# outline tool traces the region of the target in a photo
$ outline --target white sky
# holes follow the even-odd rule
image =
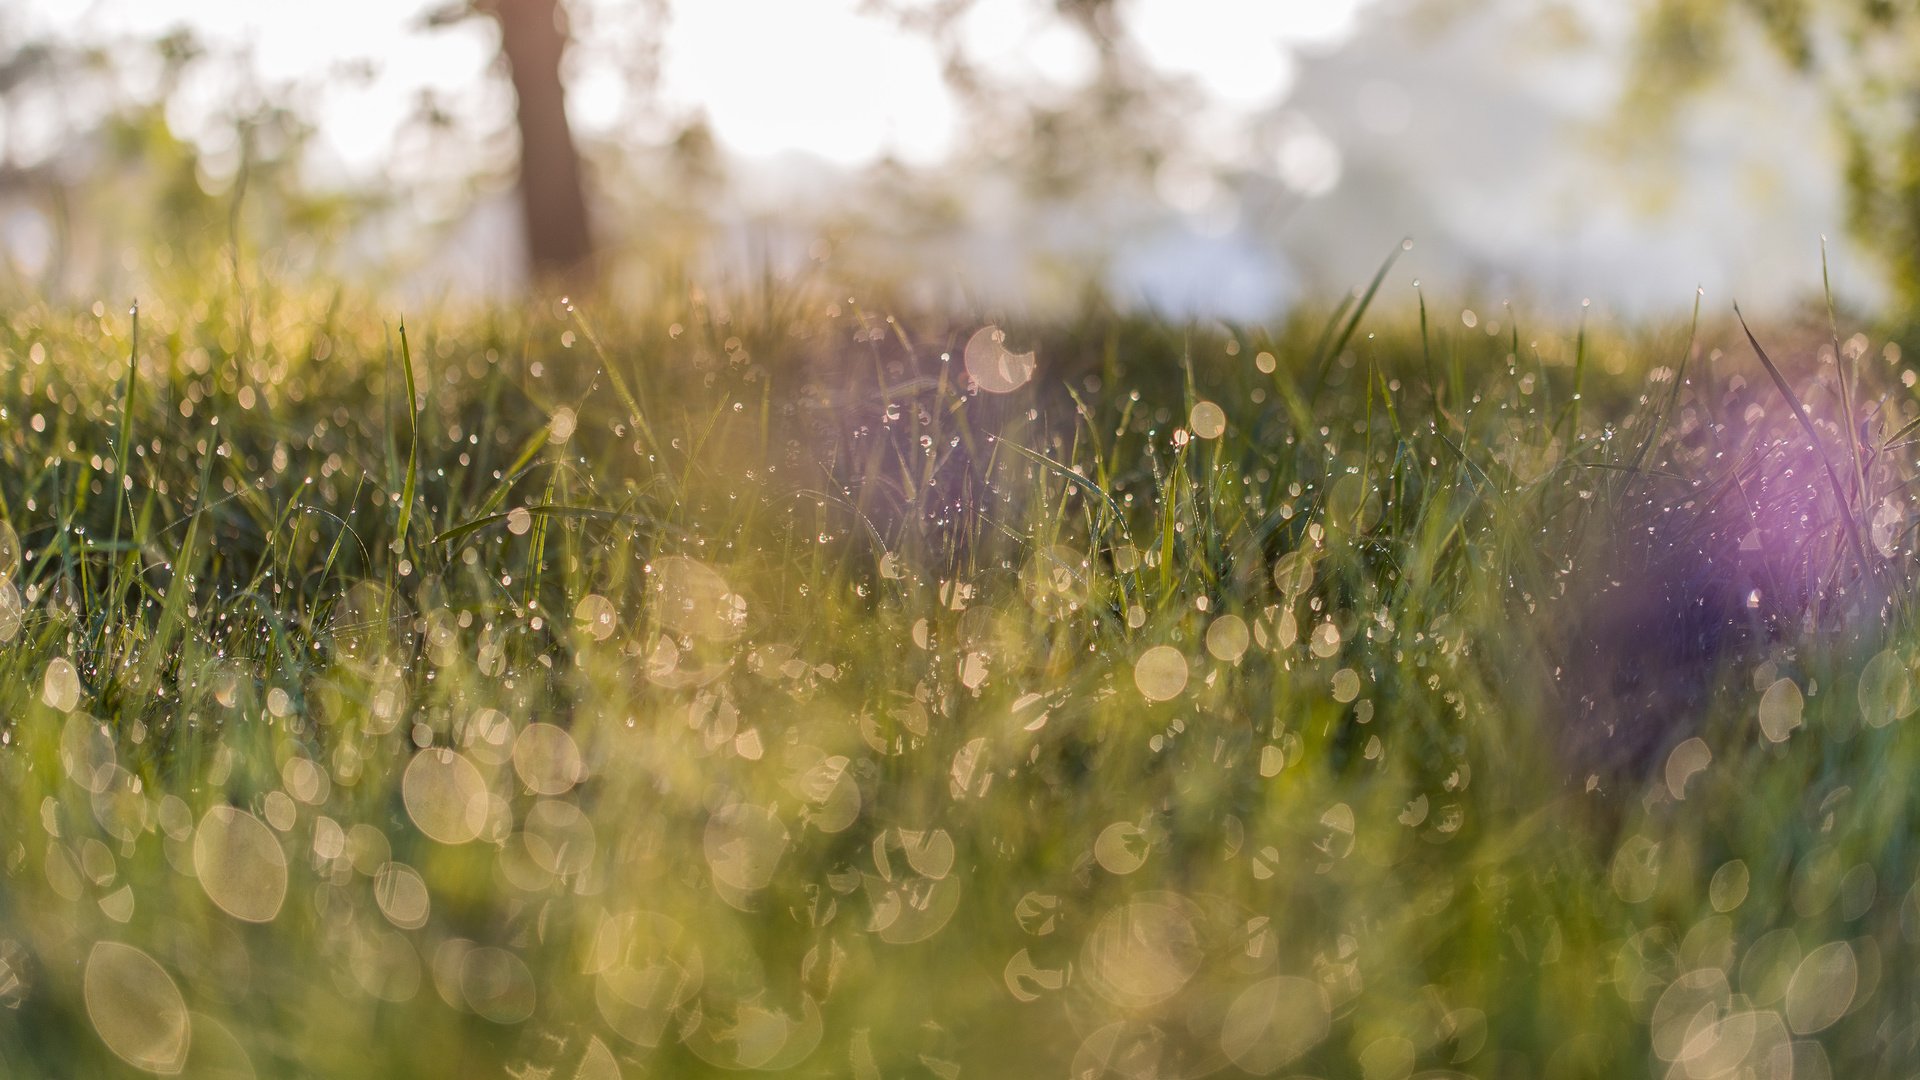
[[[956,145],[958,112],[932,44],[860,9],[859,0],[672,0],[657,110],[671,117],[704,111],[721,143],[748,158],[799,150],[851,167],[890,153],[920,165],[941,161]],[[352,175],[378,170],[423,89],[436,92],[482,120],[503,124],[509,101],[485,77],[494,53],[492,31],[483,21],[431,32],[417,27],[433,0],[24,0],[27,23],[86,41],[152,35],[185,25],[208,41],[251,47],[257,72],[271,82],[298,80],[322,86],[316,105],[322,143]],[[1351,31],[1362,0],[1124,0],[1123,12],[1143,53],[1162,70],[1191,77],[1227,109],[1257,109],[1277,102],[1291,85],[1294,49],[1335,43]],[[963,48],[988,73],[1040,93],[1077,84],[1092,74],[1093,56],[1085,41],[1039,0],[979,0],[960,28]],[[580,51],[571,107],[583,129],[605,132],[631,119],[628,90],[606,41]],[[190,90],[173,121],[190,132],[233,92],[210,75]],[[616,28],[634,13],[616,0],[574,0],[577,24]],[[371,61],[370,79],[346,78],[342,65]]]

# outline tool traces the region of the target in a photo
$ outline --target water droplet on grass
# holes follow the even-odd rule
[[[1857,698],[1863,721],[1871,727],[1883,727],[1895,720],[1909,717],[1920,704],[1920,694],[1916,694],[1915,681],[1912,673],[1893,650],[1884,650],[1870,659],[1861,671],[1857,693]]]
[[[1218,439],[1226,432],[1227,418],[1221,407],[1210,401],[1200,401],[1193,406],[1189,415],[1189,426],[1196,437],[1206,440]]]
[[[428,888],[418,871],[402,863],[390,862],[378,869],[373,883],[374,897],[383,915],[398,928],[406,930],[417,929],[425,925],[430,909],[430,896]]]
[[[1709,901],[1715,911],[1721,913],[1731,912],[1743,903],[1748,893],[1750,874],[1745,861],[1736,859],[1725,863],[1717,869],[1709,885]]]
[[[1335,672],[1331,680],[1331,690],[1335,701],[1343,704],[1350,703],[1358,697],[1361,685],[1359,675],[1351,668],[1342,668]]]
[[[1238,663],[1249,648],[1251,637],[1247,623],[1239,615],[1227,614],[1215,620],[1209,625],[1206,636],[1206,645],[1210,654],[1220,661],[1228,663]]]
[[[956,857],[956,848],[950,835],[944,828],[927,831],[899,829],[898,834],[906,859],[915,872],[933,880],[944,880],[952,870]]]
[[[160,1075],[178,1075],[185,1067],[191,1040],[191,1023],[183,997],[173,979],[151,956],[137,948],[117,942],[100,941],[90,950],[83,977],[83,990],[88,1016],[101,1039],[114,1054],[137,1068]]]
[[[1190,903],[1175,893],[1147,893],[1108,912],[1090,934],[1083,949],[1083,968],[1094,991],[1122,1008],[1146,1008],[1177,994],[1200,969],[1204,954]]]
[[[81,692],[81,686],[77,671],[70,661],[62,657],[57,657],[49,662],[43,677],[42,699],[47,706],[61,713],[70,713],[78,706]]]
[[[1810,1035],[1831,1027],[1851,1008],[1859,984],[1859,964],[1852,946],[1844,941],[1836,941],[1819,946],[1807,953],[1795,969],[1786,989],[1783,1009],[1789,1027],[1798,1035]]]
[[[1132,822],[1114,822],[1101,831],[1096,840],[1093,851],[1096,860],[1104,870],[1116,875],[1131,874],[1145,863],[1149,851],[1145,831]]]
[[[402,798],[409,817],[425,836],[442,844],[457,845],[469,842],[479,836],[488,814],[488,795],[485,780],[472,762],[457,752],[443,748],[427,748],[416,753],[408,765],[402,779]]]
[[[195,830],[193,844],[193,867],[203,889],[214,904],[233,918],[256,923],[271,922],[279,913],[288,888],[288,865],[278,840],[265,824],[249,813],[232,806],[220,805],[208,809]]]
[[[1712,759],[1712,753],[1705,741],[1694,736],[1677,745],[1670,753],[1665,766],[1665,781],[1671,795],[1677,800],[1685,800],[1687,783],[1696,775],[1706,769]]]
[[[1036,365],[1034,352],[1013,353],[1005,345],[1005,333],[999,327],[990,325],[981,328],[969,338],[964,351],[964,364],[969,375],[982,391],[999,394],[1010,393],[1024,385],[1032,378]]]
[[[1659,1060],[1671,1062],[1680,1060],[1700,1037],[1702,1022],[1710,1022],[1725,1013],[1731,1000],[1730,988],[1725,973],[1719,969],[1710,967],[1693,969],[1679,976],[1663,990],[1649,1017],[1651,1047]]]
[[[525,962],[513,953],[501,948],[481,946],[469,950],[462,960],[459,977],[460,993],[467,1006],[475,1013],[495,1023],[504,1025],[519,1023],[532,1015],[537,1000],[533,977]]]
[[[1341,644],[1341,633],[1335,624],[1329,621],[1317,624],[1311,633],[1309,649],[1313,656],[1319,659],[1331,658],[1339,652]]]
[[[1043,991],[1060,990],[1065,984],[1065,972],[1058,969],[1042,969],[1034,964],[1028,948],[1022,947],[1009,961],[1003,970],[1003,980],[1009,992],[1015,999],[1024,1003],[1030,1003],[1040,999]]]
[[[577,783],[583,773],[583,762],[578,746],[567,731],[551,724],[537,723],[526,726],[515,741],[512,756],[515,772],[530,791],[540,795],[553,796],[563,794]]]
[[[1185,690],[1189,677],[1189,667],[1185,656],[1174,646],[1160,645],[1148,649],[1137,659],[1134,670],[1134,681],[1141,694],[1150,702],[1163,702],[1177,697]]]
[[[1784,741],[1801,725],[1804,707],[1804,697],[1799,687],[1790,678],[1776,679],[1764,692],[1758,707],[1758,720],[1763,736],[1770,742],[1779,743]]]
[[[9,642],[18,636],[25,613],[25,607],[19,592],[10,580],[0,580],[0,645]]]
[[[292,798],[284,791],[277,790],[265,794],[262,807],[263,815],[267,823],[280,832],[288,832],[297,821],[297,808]]]
[[[1314,567],[1311,554],[1300,551],[1294,551],[1281,556],[1274,566],[1273,577],[1276,585],[1284,596],[1290,599],[1299,597],[1310,589],[1314,580]]]
[[[135,898],[131,885],[123,885],[117,890],[99,899],[99,906],[106,917],[124,925],[131,919],[135,908]]]
[[[1242,1070],[1255,1075],[1269,1075],[1305,1055],[1327,1037],[1331,1024],[1331,1009],[1324,990],[1311,980],[1290,976],[1278,976],[1257,982],[1243,990],[1228,1008],[1221,1027],[1220,1046],[1230,1060]]]
[[[612,635],[618,624],[617,612],[611,600],[595,592],[582,597],[576,604],[573,611],[574,620],[588,636],[598,641],[604,641]]]

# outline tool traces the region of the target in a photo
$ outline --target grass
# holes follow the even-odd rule
[[[1711,313],[1692,328],[1520,327],[1511,312],[1459,315],[1376,283],[1330,315],[1278,327],[1178,326],[1106,315],[976,337],[985,320],[878,311],[825,288],[497,310],[389,313],[354,296],[277,288],[152,298],[140,314],[16,304],[0,330],[0,1070],[9,1075],[692,1077],[749,1068],[797,1076],[1907,1076],[1920,1056],[1920,919],[1907,780],[1920,765],[1914,713],[1912,368],[1889,346],[1784,319],[1747,340]],[[1036,351],[1036,376],[1007,394],[978,393],[966,371],[1017,380],[1025,363],[1006,349]]]

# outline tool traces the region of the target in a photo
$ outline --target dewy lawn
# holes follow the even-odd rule
[[[641,1078],[753,1070],[806,1077],[1905,1077],[1920,1054],[1915,824],[1914,369],[1883,336],[1782,313],[1741,326],[1709,310],[1695,326],[1535,327],[1389,291],[1283,327],[1176,325],[1097,313],[1047,326],[908,312],[801,286],[774,293],[399,315],[342,293],[156,297],[141,311],[16,305],[0,325],[0,1070],[11,1076]]]

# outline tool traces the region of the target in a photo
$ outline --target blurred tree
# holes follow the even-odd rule
[[[197,139],[175,128],[171,108],[193,68],[247,72],[239,56],[210,49],[186,29],[155,37],[84,45],[43,39],[10,45],[0,25],[0,130],[18,131],[6,118],[50,111],[61,118],[56,137],[19,143],[0,138],[0,217],[15,214],[44,228],[44,242],[32,245],[33,285],[40,294],[113,292],[160,274],[223,280],[253,258],[268,259],[276,269],[311,266],[357,215],[374,204],[371,197],[311,191],[301,182],[300,169],[314,127],[295,106],[296,93],[286,86],[263,86],[245,76],[229,83],[221,108],[201,119]],[[150,52],[152,81],[130,91],[123,80],[124,61],[138,50]],[[11,246],[0,246],[0,270],[21,273]]]
[[[516,94],[520,145],[518,186],[522,206],[529,274],[535,279],[582,281],[592,276],[593,249],[580,156],[566,113],[562,63],[568,43],[566,12],[561,0],[461,0],[430,12],[427,23],[438,26],[478,14],[490,15],[500,28],[502,53]]]
[[[1848,198],[1850,230],[1884,261],[1897,294],[1908,304],[1920,304],[1920,5],[1908,0],[1654,0],[1642,11],[1626,113],[1635,120],[1671,118],[1678,104],[1751,57],[1742,44],[1764,41],[1794,72],[1816,85],[1825,97],[1846,151],[1841,166]]]

